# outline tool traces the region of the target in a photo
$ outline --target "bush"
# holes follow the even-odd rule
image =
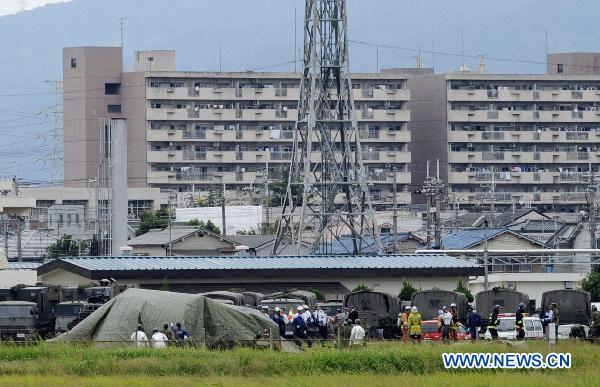
[[[463,281],[461,280],[459,280],[457,284],[457,288],[454,290],[457,292],[465,294],[469,303],[473,302],[474,300],[474,298],[472,294],[469,289],[465,286]]]
[[[359,285],[352,290],[352,292],[368,291],[372,290],[371,289],[367,287],[364,283],[360,283]]]
[[[600,271],[592,271],[582,280],[581,285],[582,289],[590,293],[591,294],[592,302],[600,302]]]
[[[412,295],[419,290],[412,286],[412,284],[406,281],[403,281],[403,287],[400,292],[399,294],[399,298],[404,301],[409,301],[412,299]]]

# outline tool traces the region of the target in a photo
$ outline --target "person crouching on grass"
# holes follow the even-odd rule
[[[408,318],[409,328],[410,329],[409,333],[411,338],[414,342],[420,342],[421,338],[422,330],[422,318],[416,306],[412,306],[411,313]]]

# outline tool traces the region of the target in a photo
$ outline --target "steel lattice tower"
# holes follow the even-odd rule
[[[274,254],[286,253],[297,254],[305,250],[318,254],[331,253],[331,244],[345,235],[351,235],[351,242],[340,243],[348,254],[369,253],[384,253],[370,200],[363,161],[349,69],[346,0],[306,0],[304,36],[304,61],[293,151],[290,167],[288,185],[276,239],[273,249]]]

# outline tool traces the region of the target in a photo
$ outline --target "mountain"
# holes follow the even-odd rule
[[[135,49],[176,49],[179,70],[218,70],[220,47],[222,69],[226,71],[248,69],[280,71],[291,70],[294,57],[294,19],[297,27],[297,48],[302,47],[304,1],[298,0],[74,0],[45,6],[31,11],[0,17],[0,52],[4,53],[0,68],[0,175],[17,173],[30,180],[51,180],[51,161],[56,95],[51,81],[60,79],[62,48],[68,46],[120,44],[120,23],[123,16],[126,67],[130,66]],[[352,71],[374,71],[378,68],[414,66],[416,50],[423,50],[424,65],[431,66],[433,58],[430,52],[435,43],[435,66],[437,72],[446,72],[461,66],[461,28],[463,32],[463,49],[467,65],[475,69],[479,61],[477,54],[486,53],[488,72],[545,72],[546,30],[549,51],[600,51],[596,18],[600,11],[600,2],[589,0],[550,3],[543,0],[465,0],[445,1],[349,0],[349,37],[352,41],[383,45],[377,50],[374,46],[354,43],[350,46]]]

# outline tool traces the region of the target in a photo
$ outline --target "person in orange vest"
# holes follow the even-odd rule
[[[409,329],[408,318],[410,314],[411,310],[411,306],[406,306],[404,311],[400,316],[399,322],[401,326],[400,326],[402,333],[402,337],[403,341],[407,342],[409,338]]]

